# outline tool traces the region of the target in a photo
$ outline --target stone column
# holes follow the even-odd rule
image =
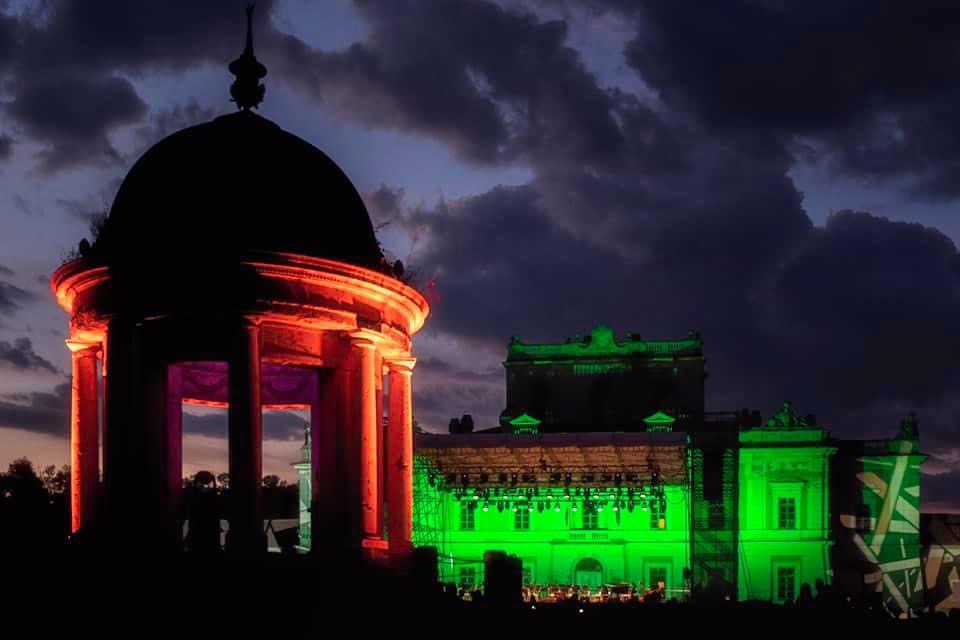
[[[309,499],[311,505],[309,542],[312,553],[326,553],[341,543],[344,532],[344,488],[338,480],[342,471],[338,458],[338,401],[333,369],[317,369],[311,397],[310,475],[311,495]]]
[[[182,501],[183,493],[182,457],[182,370],[180,366],[172,364],[167,366],[166,405],[166,425],[167,467],[167,489],[170,500],[171,514],[175,522],[178,545],[182,540],[184,514]]]
[[[262,415],[261,411],[260,328],[254,321],[245,320],[235,330],[228,358],[228,420],[230,491],[230,519],[228,535],[228,547],[231,551],[245,553],[266,551],[266,541],[263,531],[262,486]]]
[[[364,539],[379,538],[381,515],[379,485],[378,437],[379,423],[376,414],[376,364],[377,356],[375,343],[363,334],[353,334],[352,339],[352,349],[356,352],[358,363],[356,392],[357,412],[357,429],[359,437],[359,463],[360,499],[362,515],[362,531]]]
[[[387,499],[388,531],[391,555],[400,555],[412,551],[413,471],[412,384],[412,370],[416,361],[411,357],[385,359],[389,378],[389,404],[387,442]]]
[[[135,408],[139,405],[139,363],[137,329],[133,321],[123,318],[115,318],[110,321],[107,332],[104,358],[105,368],[105,407],[102,488],[103,503],[100,520],[105,531],[111,539],[111,544],[132,546],[134,537],[142,534],[150,524],[146,520],[143,490],[145,472],[143,454],[140,444],[141,429]]]
[[[95,517],[99,478],[99,428],[98,409],[97,356],[100,349],[99,343],[91,343],[68,339],[66,343],[72,354],[71,422],[71,533],[91,524]]]

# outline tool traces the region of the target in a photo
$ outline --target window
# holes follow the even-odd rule
[[[855,527],[858,532],[869,532],[872,528],[871,512],[869,504],[857,504],[856,513]]]
[[[599,514],[593,509],[586,509],[585,507],[583,514],[583,529],[597,529],[599,524]]]
[[[467,567],[461,566],[459,569],[459,585],[462,587],[472,587],[476,586],[476,567]]]
[[[516,530],[529,530],[530,526],[530,512],[525,506],[521,506],[514,514],[514,526]]]
[[[460,530],[468,530],[470,531],[475,530],[475,509],[473,503],[461,503],[460,508],[459,520]]]
[[[667,580],[667,567],[655,566],[649,569],[649,576],[648,588],[657,588],[658,583],[662,581],[666,586]]]
[[[777,567],[777,588],[776,592],[778,601],[795,600],[795,594],[796,571],[795,567]]]
[[[778,497],[777,520],[779,529],[796,529],[796,499],[792,497]]]
[[[653,500],[651,502],[649,511],[650,517],[649,525],[651,529],[660,529],[660,520],[665,518],[665,503],[660,500]],[[664,528],[666,526],[664,521]]]

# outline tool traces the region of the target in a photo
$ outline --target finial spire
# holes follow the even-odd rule
[[[267,68],[255,58],[253,47],[252,18],[255,4],[251,4],[246,7],[247,23],[246,41],[244,50],[239,58],[229,64],[229,71],[236,76],[236,80],[231,84],[230,91],[233,100],[237,105],[239,109],[246,110],[258,107],[263,99],[265,91],[264,85],[260,84],[260,80],[267,75]]]

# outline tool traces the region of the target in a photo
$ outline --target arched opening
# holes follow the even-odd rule
[[[576,565],[574,570],[573,583],[577,585],[589,587],[591,589],[599,588],[603,583],[603,571],[601,563],[596,558],[588,557],[580,560]]]

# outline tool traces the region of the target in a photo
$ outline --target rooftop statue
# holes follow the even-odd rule
[[[801,418],[792,405],[791,401],[784,401],[782,407],[770,417],[765,425],[769,428],[798,429],[811,427],[805,419]]]

